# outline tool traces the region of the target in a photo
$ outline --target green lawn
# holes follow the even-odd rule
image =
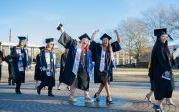
[[[148,75],[148,69],[146,68],[147,69],[143,68],[116,68],[118,69],[114,69],[114,81],[129,81],[144,82],[148,82],[149,80],[147,73]],[[27,83],[29,81],[34,81],[34,66],[33,64],[32,70],[27,71],[26,74],[26,79]],[[7,82],[8,78],[8,73],[7,66],[3,66],[2,71],[2,77],[1,82]],[[179,81],[179,69],[174,69],[175,81]],[[56,80],[58,80],[59,74],[59,70],[56,75]]]
[[[116,68],[118,69],[114,69],[114,74],[113,72],[114,76],[114,81],[132,81],[143,82],[147,82],[149,81],[148,74],[148,69],[142,68]],[[173,70],[175,77],[175,81],[179,81],[179,69],[175,69]]]

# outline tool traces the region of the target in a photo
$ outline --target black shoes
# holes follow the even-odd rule
[[[99,102],[100,101],[99,96],[99,94],[97,93],[95,93],[94,97],[96,100],[96,102]]]
[[[17,89],[17,87],[15,90],[16,94],[22,94],[20,90],[21,89]]]
[[[48,94],[48,96],[53,97],[55,96],[52,94]]]
[[[106,103],[109,104],[113,104],[112,100],[110,96],[107,96],[106,99]]]
[[[40,95],[41,90],[38,86],[37,89],[37,94]]]
[[[113,102],[111,96],[107,96],[106,99],[106,104],[113,104]],[[99,96],[99,94],[97,93],[95,93],[94,97],[96,100],[96,102],[99,102],[100,101]]]
[[[41,93],[41,89],[38,85],[37,87],[37,94],[40,95]],[[55,96],[52,94],[52,90],[48,90],[48,96],[53,97]]]
[[[154,105],[154,107],[153,107],[155,111],[156,112],[163,112],[163,111],[159,105]]]
[[[53,97],[55,96],[51,93],[53,92],[48,92],[48,96]]]

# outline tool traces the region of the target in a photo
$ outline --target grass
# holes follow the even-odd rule
[[[148,69],[146,68],[117,68],[113,70],[115,71],[113,73],[114,77],[114,81],[128,81],[143,82],[149,82],[148,73]],[[26,79],[27,83],[29,81],[34,81],[34,64],[32,67],[32,70],[26,72]],[[2,72],[2,77],[1,82],[7,82],[8,78],[8,76],[7,65],[5,65],[4,67],[3,65]],[[179,81],[179,69],[175,69],[173,70],[175,77],[175,81]],[[59,74],[59,70],[56,74],[56,80],[58,80]]]
[[[149,81],[148,74],[148,69],[146,68],[118,68],[113,70],[115,71],[113,72],[114,76],[114,81],[132,81],[143,82],[147,82]],[[175,77],[175,81],[179,81],[179,69],[174,69],[173,72]]]

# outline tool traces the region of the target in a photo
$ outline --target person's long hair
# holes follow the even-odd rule
[[[88,49],[89,51],[90,42],[88,41],[87,45],[85,46],[86,47],[82,49],[83,54],[84,53],[87,53]],[[81,44],[81,41],[80,42]]]
[[[165,54],[164,53],[168,54],[167,55],[167,57],[170,61],[170,51],[168,46],[168,42],[167,39],[165,43],[162,43],[160,40],[160,36],[162,35],[158,36],[156,41],[154,47],[153,46],[152,56],[154,53],[153,52],[156,50],[160,51],[161,49],[162,57],[166,60]]]
[[[52,51],[54,48],[54,43],[52,47],[50,50]],[[49,47],[47,44],[45,49],[48,50],[48,46]]]
[[[108,45],[106,48],[106,52],[109,54],[109,59],[112,60],[113,56],[113,54],[112,47],[110,42],[109,40]]]
[[[27,47],[26,42],[24,42],[24,47],[23,45],[24,48]],[[20,45],[21,41],[20,40],[17,46],[20,47]]]

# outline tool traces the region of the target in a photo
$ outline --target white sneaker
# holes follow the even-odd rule
[[[93,102],[92,98],[88,96],[85,97],[85,102],[89,103]]]
[[[61,90],[60,85],[59,87],[58,85],[57,90]]]
[[[70,95],[69,97],[69,101],[73,102],[77,101],[76,98],[73,98],[75,97]]]
[[[69,92],[70,90],[70,86],[68,86],[66,87]]]

